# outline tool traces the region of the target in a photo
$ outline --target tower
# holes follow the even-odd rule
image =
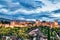
[[[54,23],[54,27],[59,27],[58,22],[58,20],[55,20]]]
[[[36,20],[35,24],[38,26],[41,26],[41,21],[40,20]]]

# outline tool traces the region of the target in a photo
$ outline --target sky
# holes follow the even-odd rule
[[[0,18],[3,18],[15,20],[22,20],[33,21],[37,20],[46,21],[53,21],[57,19],[59,22],[60,20],[60,0],[0,0]]]

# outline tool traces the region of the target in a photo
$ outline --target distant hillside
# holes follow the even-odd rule
[[[10,19],[2,18],[0,18],[0,21],[10,21]]]
[[[35,21],[31,21],[21,20],[16,19],[18,20],[13,20],[5,18],[0,18],[0,21],[5,21],[9,22],[12,21],[23,22],[33,22]]]

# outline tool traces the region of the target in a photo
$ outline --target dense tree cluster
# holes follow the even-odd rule
[[[60,34],[60,28],[51,28],[44,26],[46,27],[42,26],[38,27],[34,26],[36,27],[18,27],[12,28],[8,27],[6,28],[0,27],[0,38],[1,40],[2,36],[16,36],[18,38],[23,38],[27,39],[31,37],[27,34],[34,29],[39,28],[42,33],[46,36],[48,36],[48,29],[51,29],[49,31],[50,35],[49,33],[50,37],[54,37],[56,40],[57,36],[56,38],[56,32],[59,36]]]

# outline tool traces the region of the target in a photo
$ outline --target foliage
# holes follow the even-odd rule
[[[32,30],[38,28],[39,28],[42,33],[47,36],[48,36],[48,28],[50,29],[49,32],[51,37],[57,38],[56,37],[56,33],[54,32],[60,32],[60,28],[54,28],[56,29],[48,27],[44,26],[36,27],[37,26],[33,27],[16,27],[12,28],[8,27],[7,28],[1,27],[0,30],[0,38],[1,40],[2,36],[15,36],[19,38],[24,38],[28,39],[29,37],[28,33]]]

